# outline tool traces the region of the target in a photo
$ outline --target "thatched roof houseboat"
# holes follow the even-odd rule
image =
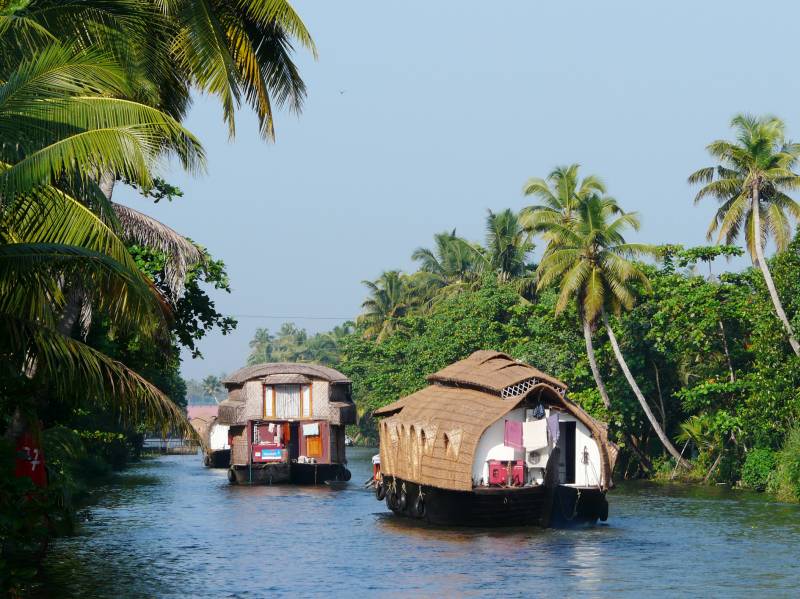
[[[611,476],[618,448],[608,440],[606,425],[596,420],[567,398],[566,384],[501,352],[479,351],[427,377],[430,386],[375,411],[379,419],[380,463],[375,493],[397,514],[425,519],[431,523],[482,526],[538,524],[544,526],[564,522],[605,520],[607,514],[606,492],[612,485]]]
[[[201,441],[201,446],[203,453],[204,463],[207,467],[220,468],[228,468],[230,463],[229,426],[218,422],[218,405],[203,405],[201,406],[188,406],[187,411],[187,416],[191,425],[197,433]]]
[[[228,426],[231,450],[229,480],[234,483],[320,483],[330,480],[348,480],[351,476],[345,465],[345,425],[356,423],[356,413],[351,394],[351,381],[341,373],[331,368],[313,364],[283,363],[265,363],[240,369],[223,381],[229,396],[220,403],[218,422]]]

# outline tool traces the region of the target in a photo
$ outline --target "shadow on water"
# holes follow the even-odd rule
[[[434,595],[451,596],[641,596],[644,590],[653,595],[795,596],[800,577],[796,563],[800,541],[800,509],[796,506],[770,503],[761,495],[715,488],[639,483],[622,485],[611,494],[608,524],[567,530],[436,528],[392,515],[361,483],[370,476],[372,449],[352,448],[348,453],[353,479],[347,488],[275,486],[229,486],[225,470],[204,469],[196,456],[164,456],[137,466],[96,492],[91,521],[84,524],[78,536],[57,540],[47,560],[40,597],[206,597]]]

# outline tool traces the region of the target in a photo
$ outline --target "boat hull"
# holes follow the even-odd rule
[[[226,449],[224,450],[216,450],[206,453],[204,460],[205,466],[212,468],[228,468],[230,464],[231,454],[231,449]]]
[[[559,527],[591,523],[607,518],[608,506],[604,491],[594,488],[575,488],[562,485],[552,488],[543,486],[525,487],[493,487],[479,488],[466,492],[448,490],[424,486],[422,507],[418,504],[419,484],[384,476],[385,501],[388,507],[397,515],[421,520],[434,525],[455,526],[492,527],[524,526]]]
[[[278,463],[276,464],[255,464],[250,467],[243,465],[231,466],[229,470],[229,482],[236,484],[264,484],[269,485],[276,484],[321,485],[328,481],[340,481],[345,482],[350,480],[351,474],[343,464],[298,464]]]

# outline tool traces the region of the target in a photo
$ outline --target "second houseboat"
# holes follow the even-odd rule
[[[218,422],[229,426],[230,461],[228,477],[232,484],[274,484],[279,483],[320,484],[331,481],[348,481],[351,473],[346,469],[345,426],[356,422],[356,411],[351,395],[351,381],[341,373],[331,368],[312,364],[282,363],[265,363],[240,369],[223,381],[229,396],[220,404]]]

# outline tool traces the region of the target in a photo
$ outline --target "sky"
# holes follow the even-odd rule
[[[466,0],[396,2],[295,0],[294,6],[312,33],[320,55],[316,61],[304,50],[295,55],[309,94],[302,114],[277,113],[275,144],[259,138],[256,118],[245,108],[238,114],[236,139],[230,140],[216,99],[198,96],[185,124],[202,141],[208,156],[208,171],[199,177],[167,169],[166,178],[185,192],[181,199],[155,205],[122,188],[114,198],[150,214],[208,248],[212,255],[225,261],[232,283],[232,294],[212,293],[220,312],[240,317],[238,329],[226,337],[214,332],[201,341],[202,360],[185,355],[181,371],[187,379],[233,371],[246,363],[249,342],[257,326],[277,330],[285,319],[316,333],[357,315],[366,292],[361,282],[390,269],[415,270],[410,255],[416,247],[430,246],[434,233],[454,229],[469,240],[483,240],[486,211],[527,206],[520,189],[530,176],[544,177],[554,166],[580,162],[582,174],[598,174],[624,209],[640,213],[643,227],[630,240],[700,246],[715,208],[713,201],[693,207],[694,190],[685,182],[689,173],[711,163],[704,146],[729,134],[729,121],[735,113],[774,114],[786,120],[789,135],[800,139],[800,78],[793,75],[800,4],[790,2],[690,1],[654,2],[478,2]]]

